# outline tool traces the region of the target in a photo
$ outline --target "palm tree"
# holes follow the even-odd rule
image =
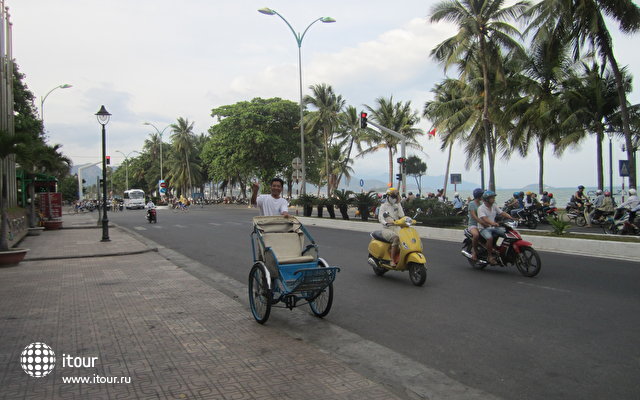
[[[189,123],[188,119],[179,117],[176,123],[170,126],[173,133],[171,136],[172,142],[175,152],[170,159],[171,175],[178,186],[182,189],[182,193],[187,193],[187,187],[190,192],[193,186],[192,173],[192,169],[193,155],[195,155],[195,150],[194,146],[195,138],[193,131],[194,122]]]
[[[333,135],[340,123],[340,114],[345,105],[345,101],[341,95],[336,95],[331,86],[324,83],[310,86],[313,93],[312,97],[308,95],[304,97],[304,103],[312,105],[318,110],[307,114],[305,121],[305,125],[316,131],[322,131],[324,147],[325,161],[325,176],[330,176],[329,167],[329,148],[332,143]],[[330,182],[327,182],[327,196],[331,197],[332,188]]]
[[[522,64],[515,68],[522,70],[514,76],[515,83],[509,86],[521,88],[516,97],[507,108],[505,115],[514,125],[511,131],[510,144],[511,150],[518,150],[522,156],[526,156],[532,143],[535,147],[539,162],[539,193],[543,193],[544,183],[544,152],[547,145],[552,142],[557,142],[560,110],[562,106],[560,99],[563,83],[570,75],[573,64],[568,55],[568,47],[564,41],[556,35],[549,33],[544,40],[535,41]],[[556,154],[561,149],[556,147]]]
[[[620,109],[615,77],[610,69],[604,69],[594,61],[593,64],[582,63],[582,73],[567,80],[562,96],[562,102],[566,107],[563,116],[565,129],[565,133],[556,145],[556,149],[562,149],[580,142],[590,133],[595,134],[597,147],[597,166],[598,188],[603,189],[604,185],[603,162],[603,150],[602,143],[605,133],[619,131],[611,127],[620,123]],[[625,75],[626,90],[631,90],[631,78]]]
[[[619,99],[622,125],[630,168],[629,183],[631,187],[636,188],[636,167],[635,152],[633,148],[633,136],[630,125],[630,115],[627,103],[624,77],[613,52],[613,42],[605,20],[605,15],[616,22],[623,33],[636,33],[640,28],[640,8],[631,0],[543,0],[531,9],[527,15],[532,21],[529,29],[534,29],[546,25],[549,30],[557,32],[560,36],[571,43],[574,50],[574,58],[578,59],[581,55],[581,50],[587,41],[609,65],[615,78],[617,94]]]
[[[454,22],[458,25],[458,31],[456,35],[447,39],[438,45],[432,50],[431,55],[437,60],[444,63],[445,68],[455,64],[461,65],[463,78],[466,72],[464,65],[480,64],[483,81],[483,100],[482,119],[489,165],[489,190],[495,190],[495,149],[491,145],[495,140],[492,129],[492,122],[490,116],[490,106],[492,101],[490,89],[490,74],[495,71],[497,78],[501,76],[500,65],[492,62],[500,59],[500,53],[502,48],[509,50],[523,52],[520,45],[511,35],[521,36],[520,32],[505,21],[518,19],[529,6],[529,2],[525,0],[508,7],[503,7],[505,0],[444,0],[432,8],[430,22],[438,22],[442,20]]]
[[[377,98],[375,108],[365,105],[370,114],[372,119],[380,125],[404,135],[407,139],[407,147],[421,150],[423,148],[416,142],[416,136],[422,132],[413,126],[419,122],[419,117],[416,111],[411,110],[411,101],[394,103],[393,95],[387,99],[382,97]],[[369,146],[357,155],[361,157],[368,154],[384,149],[388,150],[389,174],[389,184],[393,185],[393,157],[401,140],[387,133],[383,132],[371,138]]]

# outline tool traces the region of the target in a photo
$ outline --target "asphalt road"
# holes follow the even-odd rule
[[[459,243],[432,240],[423,242],[429,266],[427,282],[424,287],[413,287],[406,273],[389,272],[383,277],[376,277],[366,262],[368,237],[367,233],[308,227],[320,246],[320,255],[331,264],[343,268],[336,280],[334,306],[326,319],[330,322],[442,372],[461,383],[507,399],[639,399],[640,393],[640,263],[541,252],[543,270],[537,278],[524,278],[514,268],[489,267],[483,271],[473,270],[461,255]],[[109,214],[112,221],[244,283],[252,263],[249,236],[254,210],[222,206],[204,206],[183,214],[160,209],[157,225],[146,224],[143,210]],[[277,308],[276,313],[288,312]]]

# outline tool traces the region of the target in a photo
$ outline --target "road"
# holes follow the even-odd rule
[[[424,287],[414,287],[405,273],[388,273],[383,278],[375,276],[366,262],[366,248],[369,238],[366,233],[311,227],[310,231],[320,246],[320,255],[342,269],[335,283],[335,300],[328,321],[443,373],[464,384],[506,399],[579,399],[592,398],[637,399],[640,395],[640,263],[541,252],[543,269],[537,278],[524,278],[513,268],[490,267],[483,271],[473,270],[461,255],[459,243],[431,240],[423,242],[429,265],[427,282]],[[256,210],[222,206],[204,206],[183,214],[160,209],[157,226],[146,224],[143,210],[109,214],[112,221],[244,283],[251,265],[250,220]]]

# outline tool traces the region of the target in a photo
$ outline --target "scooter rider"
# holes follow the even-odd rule
[[[472,260],[477,261],[477,246],[478,240],[480,233],[479,234],[478,224],[480,221],[477,215],[477,210],[482,204],[482,198],[484,190],[480,188],[476,188],[473,192],[473,200],[469,202],[468,209],[468,229],[472,236]]]
[[[495,237],[504,235],[505,230],[498,225],[495,221],[495,217],[499,215],[506,218],[514,220],[510,215],[502,211],[499,207],[495,205],[496,193],[487,189],[482,196],[484,204],[478,208],[477,214],[480,221],[480,225],[483,229],[479,232],[486,241],[488,256],[487,261],[494,266],[497,262],[493,256],[493,246]]]
[[[152,209],[155,209],[155,205],[151,199],[150,197],[148,200],[148,201],[145,206],[145,209],[147,209],[147,217],[149,217],[149,215]]]
[[[382,235],[386,241],[391,242],[391,266],[395,267],[397,259],[400,253],[398,232],[400,228],[394,225],[394,221],[399,219],[405,216],[404,212],[400,203],[398,190],[394,188],[389,188],[386,192],[386,201],[381,205],[379,213],[379,220],[383,226]]]

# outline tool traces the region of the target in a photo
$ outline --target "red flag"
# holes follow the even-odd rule
[[[436,134],[436,128],[432,129],[432,130],[428,132],[428,135],[435,136]]]

